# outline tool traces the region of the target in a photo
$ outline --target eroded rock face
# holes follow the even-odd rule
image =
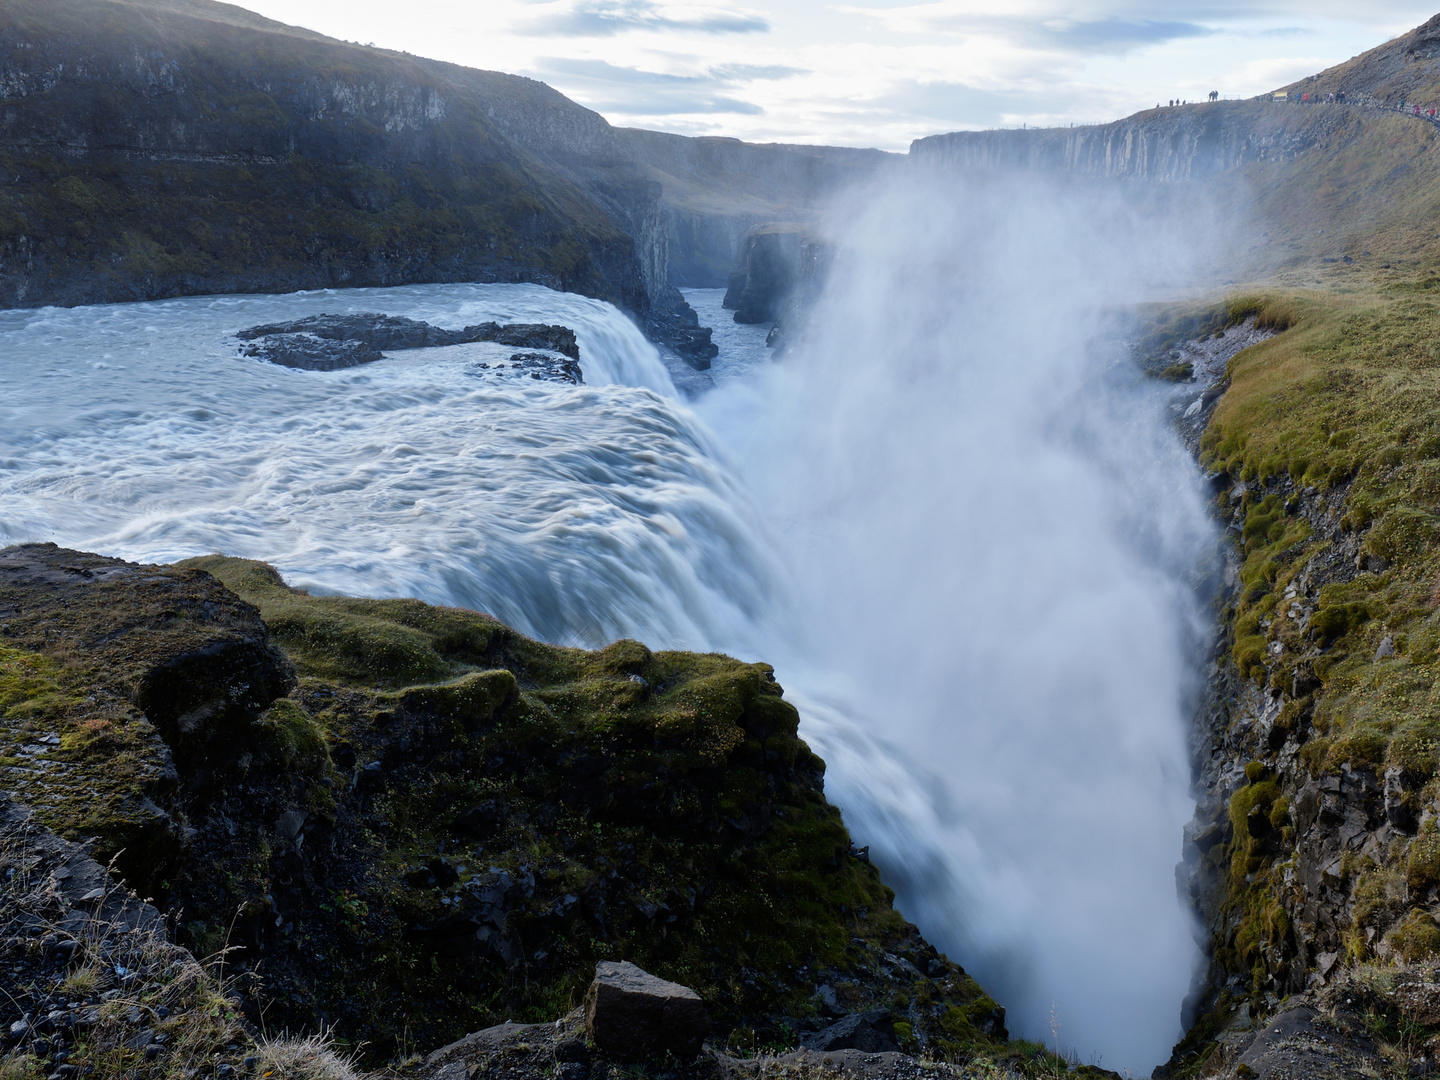
[[[588,1031],[601,1051],[620,1061],[637,1061],[666,1052],[691,1059],[698,1053],[710,1026],[701,998],[690,988],[654,977],[630,962],[599,961],[585,1001],[585,1018]]]
[[[206,574],[172,567],[142,566],[40,543],[0,550],[0,674],[7,689],[0,710],[11,749],[0,768],[0,785],[30,806],[54,829],[98,838],[97,854],[117,857],[131,883],[146,889],[182,856],[185,826],[178,800],[203,797],[216,774],[255,749],[255,718],[294,686],[294,670],[274,645],[256,611]]]
[[[799,283],[807,277],[807,257],[811,243],[800,227],[781,224],[762,226],[748,233],[741,244],[735,269],[729,279],[723,306],[735,312],[734,318],[737,323],[753,324],[771,322],[778,318],[785,304]]]
[[[712,330],[699,324],[698,317],[676,288],[667,285],[663,290],[652,290],[652,305],[645,321],[645,330],[651,340],[669,347],[696,370],[708,370],[714,357],[718,356],[719,348],[712,340]]]

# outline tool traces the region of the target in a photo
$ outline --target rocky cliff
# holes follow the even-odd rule
[[[1399,108],[1401,102],[1440,102],[1440,23],[1432,20],[1416,30],[1331,69],[1259,98],[1150,109],[1110,124],[1053,129],[958,132],[915,140],[909,156],[922,168],[973,173],[1020,170],[1041,172],[1060,181],[1111,186],[1136,203],[1195,214],[1195,230],[1224,237],[1223,256],[1216,261],[1215,276],[1227,282],[1345,259],[1393,265],[1407,264],[1434,239],[1426,224],[1437,211],[1437,127],[1427,118]]]
[[[763,146],[620,130],[541,83],[332,40],[205,0],[9,0],[0,15],[0,306],[23,306],[145,299],[185,294],[447,281],[529,281],[603,298],[635,313],[654,338],[702,366],[715,351],[674,285],[723,283],[737,237],[758,222],[809,212],[828,191],[868,175],[885,156],[875,152]]]
[[[259,20],[251,27],[211,18],[211,5],[155,6],[94,0],[14,1],[0,12],[0,145],[6,176],[0,208],[0,297],[7,306],[147,298],[187,293],[456,280],[527,280],[604,297],[638,312],[646,308],[646,295],[632,240],[592,200],[502,133],[487,113],[495,82],[457,68],[319,38]],[[511,78],[505,88],[518,95],[541,96],[545,89]]]
[[[1287,162],[1315,147],[1327,135],[1327,126],[1313,123],[1317,110],[1302,112],[1267,102],[1225,101],[1145,111],[1114,123],[1062,129],[1008,130],[951,133],[916,140],[911,147],[912,159],[926,165],[976,171],[1015,169],[1035,170],[1100,179],[1130,179],[1166,183],[1202,180],[1257,162]]]
[[[1286,163],[1316,149],[1335,149],[1337,134],[1352,142],[1356,119],[1375,121],[1374,112],[1395,109],[1405,102],[1432,105],[1440,87],[1440,15],[1416,29],[1341,64],[1251,100],[1221,101],[1151,109],[1109,124],[1065,128],[950,133],[914,140],[910,156],[921,163],[971,170],[1023,169],[1104,179],[1133,179],[1164,183],[1204,180],[1258,163]]]
[[[1431,1075],[1440,1041],[1433,966],[1440,953],[1440,862],[1437,858],[1437,714],[1435,698],[1437,535],[1432,475],[1438,447],[1429,345],[1437,314],[1427,288],[1397,282],[1370,292],[1274,292],[1235,300],[1204,317],[1182,316],[1149,340],[1167,340],[1155,365],[1181,357],[1170,339],[1198,335],[1209,348],[1226,325],[1250,325],[1275,336],[1248,344],[1218,372],[1188,368],[1197,447],[1214,483],[1216,517],[1226,530],[1215,650],[1204,659],[1209,682],[1194,728],[1197,815],[1187,831],[1178,883],[1204,924],[1211,964],[1189,1005],[1192,1026],[1164,1076],[1249,1077],[1259,1062],[1324,1050],[1329,1064],[1313,1057],[1304,1076],[1349,1076],[1358,1067],[1389,1075]]]
[[[484,615],[409,601],[311,597],[288,588],[267,565],[214,556],[178,566],[140,566],[40,544],[0,551],[0,788],[33,810],[37,823],[86,844],[177,921],[181,942],[204,957],[229,946],[227,970],[249,1016],[288,1030],[330,1028],[380,1061],[415,1045],[431,1048],[509,1018],[551,1022],[581,996],[599,959],[630,959],[701,992],[722,1042],[787,1049],[825,1018],[883,1008],[902,1047],[945,1057],[1006,1052],[1003,1011],[896,913],[890,893],[822,794],[823,765],[796,735],[798,717],[768,667],[708,654],[656,653],[626,640],[595,653],[534,643]]]
[[[899,167],[904,158],[874,150],[775,144],[756,145],[725,138],[694,138],[624,128],[616,132],[631,157],[661,187],[664,235],[670,281],[679,286],[724,287],[740,256],[746,232],[772,222],[816,222],[826,199],[844,190],[872,181],[884,169]]]

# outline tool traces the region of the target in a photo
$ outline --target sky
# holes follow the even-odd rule
[[[1163,3],[1122,0],[711,0],[705,3],[668,3],[656,0],[239,0],[245,8],[340,38],[539,79],[622,126],[750,140],[875,147],[902,151],[917,137],[953,130],[1105,122],[1172,99],[1197,100],[1214,90],[1226,97],[1250,97],[1347,59],[1423,23],[1440,8],[1399,0],[1221,0]]]

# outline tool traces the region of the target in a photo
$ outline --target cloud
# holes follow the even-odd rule
[[[1192,22],[1109,19],[1058,23],[1043,23],[1031,28],[1030,35],[1067,51],[1124,53],[1132,49],[1187,38],[1204,36],[1215,32],[1209,28]]]
[[[850,14],[868,16],[892,31],[916,34],[938,33],[989,38],[1015,45],[1080,54],[1123,54],[1136,49],[1189,38],[1206,36],[1218,31],[1194,21],[1158,20],[1111,15],[1100,18],[1024,18],[956,8],[944,3],[928,3],[887,10],[854,7],[843,9]]]
[[[764,114],[763,107],[726,94],[740,79],[711,72],[692,76],[673,75],[614,65],[602,60],[550,57],[539,59],[533,74],[602,113],[642,116],[725,113],[747,115]]]
[[[759,15],[732,9],[694,5],[674,6],[657,4],[648,0],[563,0],[541,6],[550,10],[518,24],[516,31],[531,36],[606,37],[637,30],[712,34],[762,33],[770,31],[770,23]]]
[[[709,75],[727,81],[744,81],[777,80],[811,73],[806,69],[777,65],[726,64],[709,69]]]
[[[868,100],[866,104],[879,111],[913,120],[920,119],[949,125],[970,127],[997,125],[1004,115],[1029,112],[1039,105],[1040,95],[1022,92],[993,92],[956,83],[909,81],[890,87],[886,92]]]

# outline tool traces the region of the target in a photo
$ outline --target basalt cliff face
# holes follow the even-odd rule
[[[1376,110],[1398,109],[1402,103],[1427,102],[1427,109],[1440,86],[1440,20],[1440,15],[1409,33],[1332,68],[1253,99],[1160,106],[1109,124],[1064,128],[950,133],[914,140],[910,155],[919,162],[971,170],[1024,169],[1102,179],[1136,179],[1170,184],[1204,180],[1261,163],[1277,165],[1296,161],[1311,151],[1333,150],[1340,141],[1354,141],[1356,119],[1377,122]]]
[[[1432,238],[1440,158],[1434,153],[1440,129],[1412,105],[1440,103],[1440,21],[1432,20],[1412,32],[1331,69],[1255,99],[1198,103],[1146,110],[1114,123],[1057,129],[957,132],[915,140],[909,157],[920,167],[952,173],[1032,172],[1064,182],[1090,184],[1142,205],[1193,215],[1194,231],[1223,237],[1223,259],[1214,272],[1220,281],[1233,281],[1344,259],[1377,267],[1403,264]]]
[[[1149,110],[1110,124],[1030,131],[1005,130],[943,134],[914,141],[910,155],[922,164],[974,171],[1009,169],[1039,170],[1099,179],[1132,179],[1170,183],[1207,179],[1254,162],[1286,162],[1315,147],[1325,133],[1324,127],[1294,122],[1294,111],[1272,108],[1267,102],[1224,102]]]
[[[456,68],[300,34],[257,19],[250,27],[212,18],[211,6],[148,6],[92,0],[38,3],[15,0],[0,15],[0,148],[6,175],[0,215],[0,298],[8,306],[141,299],[175,294],[459,280],[525,280],[600,296],[636,311],[646,310],[646,293],[631,239],[592,200],[498,130],[486,111],[496,83]],[[543,97],[547,88],[509,78],[505,91]]]

